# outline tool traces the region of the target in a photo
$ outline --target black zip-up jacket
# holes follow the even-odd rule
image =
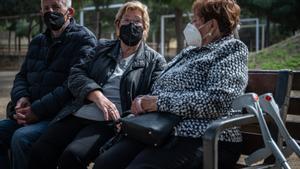
[[[64,108],[54,120],[53,122],[57,121],[76,111],[85,104],[90,103],[90,101],[86,100],[88,94],[95,90],[102,90],[102,88],[114,71],[117,64],[117,60],[120,50],[120,40],[100,40],[94,51],[95,56],[88,60],[82,61],[82,63],[76,65],[71,69],[71,73],[68,80],[68,87],[76,99]],[[120,87],[120,91],[122,111],[130,110],[131,102],[136,96],[149,93],[153,83],[158,77],[161,72],[164,68],[166,64],[165,58],[144,43],[141,43],[138,50],[132,59],[133,60],[125,71],[121,78]]]
[[[22,97],[29,97],[30,99],[32,112],[41,120],[55,117],[59,111],[63,108],[68,101],[72,99],[72,95],[67,87],[67,78],[71,68],[76,62],[79,63],[79,58],[83,58],[89,55],[89,54],[96,45],[97,41],[94,35],[86,28],[75,23],[75,19],[71,19],[69,24],[59,38],[54,39],[52,38],[49,30],[44,33],[37,35],[30,43],[26,57],[18,74],[16,75],[11,93],[11,98],[14,105]]]

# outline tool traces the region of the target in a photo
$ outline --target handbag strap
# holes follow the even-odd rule
[[[116,126],[118,125],[122,125],[120,120],[113,122],[114,128],[116,135],[111,138],[99,149],[99,153],[101,154],[108,150],[110,148],[115,144],[119,142],[124,136],[124,135],[120,130],[119,132]],[[128,111],[126,111],[122,113],[122,117],[120,118],[127,118],[133,116],[133,115],[129,109]]]
[[[117,134],[108,140],[99,150],[99,154],[102,154],[109,149],[114,145],[120,141],[123,137],[124,136],[120,133],[117,133]]]

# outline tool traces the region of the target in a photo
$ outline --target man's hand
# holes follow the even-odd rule
[[[98,90],[97,90],[90,92],[87,98],[91,101],[92,101],[101,109],[104,114],[104,119],[108,121],[108,120],[112,120],[116,121],[120,119],[120,114],[114,103],[113,103],[102,94],[103,93]]]
[[[17,123],[21,125],[25,125],[26,123],[25,119],[25,115],[21,113],[17,113],[13,115],[13,117],[17,122]]]
[[[36,123],[35,122],[39,121],[39,119],[32,111],[30,112],[25,115],[26,117],[25,116],[26,124]]]
[[[21,108],[24,108],[31,105],[31,104],[28,97],[21,97],[17,102],[15,108],[16,111]]]
[[[28,106],[26,107],[17,109],[16,112],[17,113],[13,116],[17,121],[17,123],[22,125],[34,123],[38,121],[39,120],[37,116],[33,113],[30,106]]]
[[[145,96],[140,96],[136,98],[132,101],[131,110],[132,113],[136,115],[141,113],[148,112],[157,111],[157,101],[158,97],[157,96],[143,95]]]
[[[16,106],[15,111],[16,109],[16,114],[13,115],[15,116],[13,116],[16,121],[17,119],[17,123],[21,125],[25,125],[26,123],[26,118],[25,120],[26,116],[25,115],[30,112],[31,112],[31,110],[30,105],[26,106],[24,106],[25,104],[22,105],[21,102],[19,102],[21,100],[21,99],[18,101],[19,103],[20,104]]]

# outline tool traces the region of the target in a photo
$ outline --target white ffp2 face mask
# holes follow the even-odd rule
[[[190,23],[188,23],[183,32],[187,43],[189,46],[193,46],[200,47],[202,46],[202,36],[198,29],[192,24]]]

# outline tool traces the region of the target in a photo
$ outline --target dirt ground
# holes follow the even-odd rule
[[[7,98],[0,98],[0,119],[4,118],[5,116],[4,117],[5,112],[4,114],[5,111],[5,109],[8,99]]]
[[[11,89],[11,86],[13,82],[14,77],[17,72],[15,71],[0,71],[0,119],[6,118],[5,117],[5,109],[7,104],[9,100],[9,93]],[[294,154],[288,158],[288,161],[292,169],[300,169],[300,158]],[[239,160],[242,161],[243,157]],[[92,164],[91,165],[89,168],[91,168]]]

